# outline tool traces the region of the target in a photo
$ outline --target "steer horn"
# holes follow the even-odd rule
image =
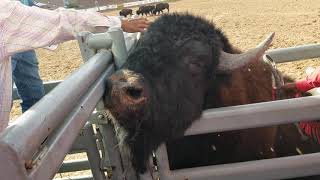
[[[255,48],[248,51],[242,54],[230,54],[223,51],[221,51],[221,56],[220,54],[218,69],[217,67],[218,72],[230,72],[235,69],[239,68],[251,62],[257,61],[260,60],[265,52],[270,46],[272,42],[275,33],[273,33],[270,35],[262,42]]]

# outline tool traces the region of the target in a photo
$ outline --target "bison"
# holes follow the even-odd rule
[[[142,173],[146,171],[146,163],[151,153],[163,142],[169,142],[169,156],[174,153],[170,152],[176,143],[171,143],[176,139],[182,137],[186,129],[201,116],[204,109],[259,102],[273,100],[272,76],[272,71],[269,65],[262,63],[261,58],[270,45],[273,38],[273,34],[254,49],[242,54],[239,50],[233,47],[220,29],[216,28],[214,24],[202,18],[185,13],[166,14],[159,18],[152,24],[141,38],[121,69],[107,79],[107,86],[104,98],[105,106],[113,116],[122,153],[126,153],[131,159],[132,165],[137,172]],[[258,157],[275,157],[275,153],[269,148],[274,146],[277,133],[277,127],[262,128],[245,130],[238,132],[225,132],[222,139],[211,139],[207,137],[205,147],[213,141],[223,144],[227,148],[226,152],[230,154],[232,160],[240,161]]]
[[[157,4],[156,4],[155,8],[152,13],[155,15],[157,15],[159,13],[160,15],[160,12],[163,13],[163,10],[167,9],[169,14],[169,4],[167,3],[159,3]]]
[[[143,17],[144,13],[147,17],[147,15],[151,15],[153,11],[155,8],[155,6],[153,5],[147,5],[143,6],[140,6],[138,10],[136,12],[137,15],[140,15],[140,13]]]
[[[127,17],[129,15],[133,16],[131,15],[133,15],[132,10],[133,9],[125,9],[127,8],[123,9],[119,12],[120,17],[121,16]]]

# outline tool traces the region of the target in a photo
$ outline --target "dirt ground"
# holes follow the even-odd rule
[[[276,33],[272,48],[280,48],[296,46],[298,45],[320,43],[320,0],[222,0],[181,0],[170,3],[170,12],[186,12],[202,16],[212,21],[225,32],[233,45],[243,50],[251,48],[255,46],[269,34],[272,32]],[[63,79],[79,67],[82,62],[80,52],[76,41],[71,41],[59,45],[55,51],[51,51],[43,49],[38,49],[37,52],[40,64],[40,74],[44,81],[57,80]],[[307,66],[320,66],[320,59],[311,59],[313,60],[300,61],[292,63],[279,64],[278,69],[296,79],[304,77],[304,71]],[[11,117],[13,119],[17,118],[20,114],[18,103],[16,101]],[[119,11],[112,11],[104,13],[107,15],[117,15]],[[151,21],[156,17],[148,17]]]

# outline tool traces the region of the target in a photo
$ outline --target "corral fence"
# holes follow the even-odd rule
[[[129,159],[119,153],[113,125],[107,117],[101,99],[105,89],[104,83],[105,79],[124,63],[129,52],[136,44],[139,34],[125,34],[119,29],[109,29],[107,33],[93,34],[85,32],[80,34],[78,39],[84,63],[78,70],[62,81],[46,83],[47,95],[29,110],[22,115],[3,132],[0,137],[0,168],[1,180],[41,180],[52,179],[57,172],[70,172],[91,169],[92,176],[69,177],[64,179],[81,180],[93,179],[98,180],[109,179],[116,180],[123,179],[132,180],[137,179],[134,172],[124,171],[122,164]],[[295,156],[219,165],[175,170],[170,170],[166,148],[164,144],[155,152],[156,166],[150,161],[147,174],[139,175],[139,179],[183,180],[187,179],[198,180],[208,180],[215,179],[224,180],[243,179],[247,180],[280,179],[307,176],[320,174],[320,153],[306,154]],[[186,136],[206,133],[266,126],[297,122],[303,120],[320,120],[320,96],[307,97],[246,105],[212,109],[204,112],[202,118],[193,124],[186,132]],[[295,47],[271,50],[266,53],[277,63],[320,57],[320,45],[315,44]],[[63,161],[67,153],[86,152],[88,160]]]
[[[59,7],[72,8],[78,9],[81,11],[99,11],[114,10],[122,8],[127,8],[149,4],[152,4],[165,1],[167,0],[139,0],[141,1],[132,0],[120,2],[116,0],[109,1],[103,0],[46,0],[48,1],[37,2],[36,5],[43,8],[50,9],[55,9]]]

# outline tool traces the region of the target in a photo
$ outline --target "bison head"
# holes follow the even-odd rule
[[[106,107],[110,110],[111,114],[115,117],[116,123],[124,133],[120,133],[122,142],[127,145],[132,154],[132,159],[134,167],[142,173],[145,169],[145,163],[152,150],[156,149],[161,143],[176,137],[182,136],[184,132],[194,121],[200,117],[204,104],[209,82],[213,81],[216,73],[223,73],[228,72],[247,64],[248,62],[258,60],[269,46],[272,40],[273,34],[255,49],[251,50],[246,53],[236,55],[226,53],[222,50],[230,48],[228,42],[222,33],[211,23],[201,18],[183,14],[173,14],[163,16],[154,22],[138,43],[134,51],[130,54],[126,63],[123,67],[109,78],[107,82],[108,89],[104,98]]]

